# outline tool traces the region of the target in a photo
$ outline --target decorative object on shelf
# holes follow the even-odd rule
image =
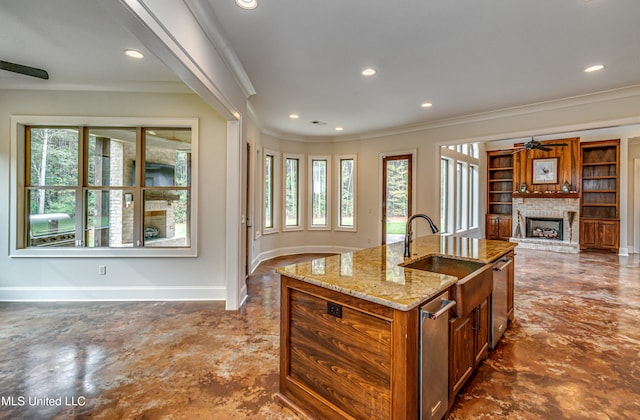
[[[562,188],[562,192],[570,192],[571,188],[571,185],[567,182],[569,181],[565,181],[562,185],[561,190]]]
[[[558,171],[557,170],[558,162],[558,158],[546,158],[542,159],[533,159],[533,184],[557,184]]]
[[[521,183],[520,188],[519,192],[520,191],[522,193],[526,193],[527,191],[527,187],[526,183]]]

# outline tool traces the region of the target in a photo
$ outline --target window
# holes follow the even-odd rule
[[[291,230],[302,229],[301,216],[301,208],[300,177],[303,172],[302,167],[303,158],[299,155],[284,155],[284,230]]]
[[[450,181],[452,177],[451,173],[451,160],[443,157],[441,160],[441,180],[440,203],[440,219],[441,233],[451,233],[452,231],[450,224],[450,192],[451,188]]]
[[[456,230],[460,231],[465,229],[467,225],[468,205],[468,188],[467,163],[458,161],[456,164],[456,201],[457,205],[456,218]]]
[[[310,208],[309,229],[330,229],[330,206],[329,199],[330,195],[328,190],[329,186],[329,175],[330,157],[313,156],[309,157],[310,165]]]
[[[276,219],[275,198],[276,194],[275,187],[275,176],[276,156],[275,152],[265,150],[264,155],[263,173],[264,187],[264,204],[263,221],[264,233],[268,233],[276,231]]]
[[[190,249],[192,238],[192,161],[194,130],[195,122],[191,127],[139,126],[115,126],[111,118],[109,126],[91,125],[64,126],[54,124],[57,117],[28,117],[33,120],[42,120],[47,122],[28,125],[17,122],[13,138],[17,148],[16,155],[22,162],[15,171],[16,179],[23,179],[23,188],[12,197],[18,210],[12,240],[17,255],[43,255],[42,249],[55,250],[55,255],[77,255],[77,249]],[[194,255],[179,253],[174,255]]]
[[[469,189],[469,219],[469,228],[475,228],[479,227],[479,205],[480,207],[479,198],[479,169],[478,165],[469,164],[469,183],[468,181]]]
[[[338,208],[338,229],[343,230],[355,230],[356,204],[356,156],[337,157],[339,163],[338,172],[339,187]]]
[[[465,233],[479,227],[479,161],[477,157],[479,153],[478,144],[459,144],[454,147],[448,146],[441,146],[441,204],[440,202],[442,233]]]

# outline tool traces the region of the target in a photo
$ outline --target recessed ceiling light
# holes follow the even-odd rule
[[[137,50],[131,49],[125,49],[124,52],[124,54],[131,58],[140,59],[144,58],[144,54],[141,52]]]
[[[433,105],[433,104],[429,102],[426,102],[421,104],[421,107],[426,108],[432,107]]]
[[[371,68],[368,68],[362,71],[362,75],[367,76],[372,76],[376,74],[377,73],[375,69]]]
[[[336,127],[335,130],[338,131],[343,131],[343,127]]]
[[[150,135],[154,135],[154,137],[157,133],[155,131],[151,130],[150,130],[146,132]]]
[[[584,71],[585,72],[593,72],[597,71],[602,70],[605,66],[601,64],[597,64],[599,65],[594,65],[586,68]]]
[[[298,119],[299,117],[299,115],[297,114],[291,114],[290,113],[289,118],[294,119]]]
[[[257,0],[235,0],[236,3],[240,8],[248,10],[255,9],[257,6]]]

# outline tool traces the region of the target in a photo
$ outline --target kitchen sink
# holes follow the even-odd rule
[[[415,269],[449,275],[457,277],[458,281],[452,287],[452,298],[456,301],[455,312],[457,317],[463,317],[480,304],[492,293],[493,285],[493,278],[492,265],[484,263],[453,258],[436,255],[434,255],[406,264],[400,265],[404,268]]]
[[[430,256],[402,266],[405,268],[415,269],[449,275],[457,277],[461,279],[484,266],[483,263],[458,259],[435,255]]]

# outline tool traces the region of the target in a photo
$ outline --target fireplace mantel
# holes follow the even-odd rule
[[[514,192],[512,195],[513,198],[530,198],[549,199],[553,199],[574,198],[578,199],[580,196],[579,192],[529,192],[528,193]]]

